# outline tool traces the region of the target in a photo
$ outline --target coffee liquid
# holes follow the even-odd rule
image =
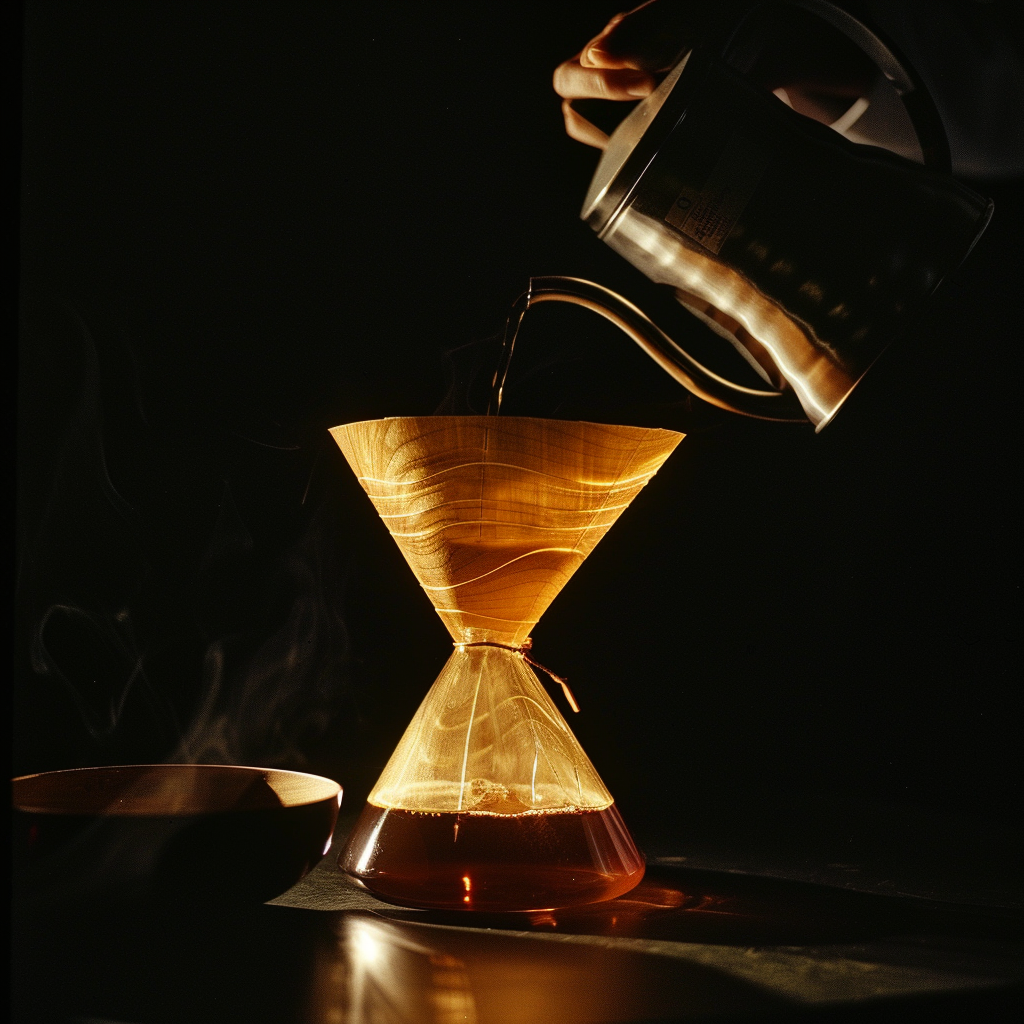
[[[367,803],[339,860],[339,867],[384,901],[423,908],[498,912],[544,910],[611,899],[632,889],[644,875],[644,863],[614,803],[599,810],[530,811],[518,814],[427,812],[383,808]]]

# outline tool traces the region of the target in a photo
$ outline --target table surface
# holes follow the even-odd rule
[[[15,1020],[53,1024],[217,1024],[235,1021],[328,1024],[401,1022],[525,1024],[692,1020],[751,1021],[1018,1020],[1023,1006],[1020,905],[1005,869],[973,869],[969,851],[960,850],[968,871],[946,872],[926,860],[903,869],[878,855],[829,862],[827,847],[795,855],[769,843],[725,842],[708,828],[703,846],[651,831],[643,837],[650,863],[642,885],[617,900],[573,910],[500,915],[423,912],[385,905],[351,883],[336,867],[336,854],[353,819],[343,818],[331,851],[304,880],[270,904],[230,908],[199,904],[155,908],[136,901],[29,899],[16,905]]]

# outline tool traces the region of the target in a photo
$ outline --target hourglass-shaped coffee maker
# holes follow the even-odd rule
[[[334,437],[455,641],[455,650],[414,717],[373,790],[339,860],[343,870],[384,900],[418,907],[500,911],[549,909],[610,899],[638,884],[645,865],[606,787],[532,669],[529,632],[577,568],[683,437],[669,430],[499,416],[435,417],[369,420],[332,429]]]

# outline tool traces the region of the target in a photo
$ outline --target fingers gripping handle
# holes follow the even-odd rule
[[[580,113],[575,100],[565,99],[562,105],[564,118],[568,124],[572,120],[575,131],[571,133],[579,141],[584,141],[588,144],[603,149],[608,142],[609,135]]]

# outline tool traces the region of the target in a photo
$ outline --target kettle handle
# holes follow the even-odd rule
[[[792,391],[761,391],[735,384],[703,366],[664,333],[637,307],[613,291],[590,281],[565,276],[543,276],[530,278],[527,308],[538,303],[553,301],[570,303],[592,310],[616,325],[631,338],[664,370],[693,394],[715,406],[745,416],[773,421],[807,423],[808,419]]]
[[[889,40],[883,38],[857,18],[827,0],[763,0],[751,7],[729,33],[724,45],[723,52],[749,14],[762,7],[783,4],[802,8],[826,21],[862,50],[894,87],[901,99],[917,136],[925,166],[947,174],[952,174],[950,148],[941,117],[928,90],[912,65]]]

